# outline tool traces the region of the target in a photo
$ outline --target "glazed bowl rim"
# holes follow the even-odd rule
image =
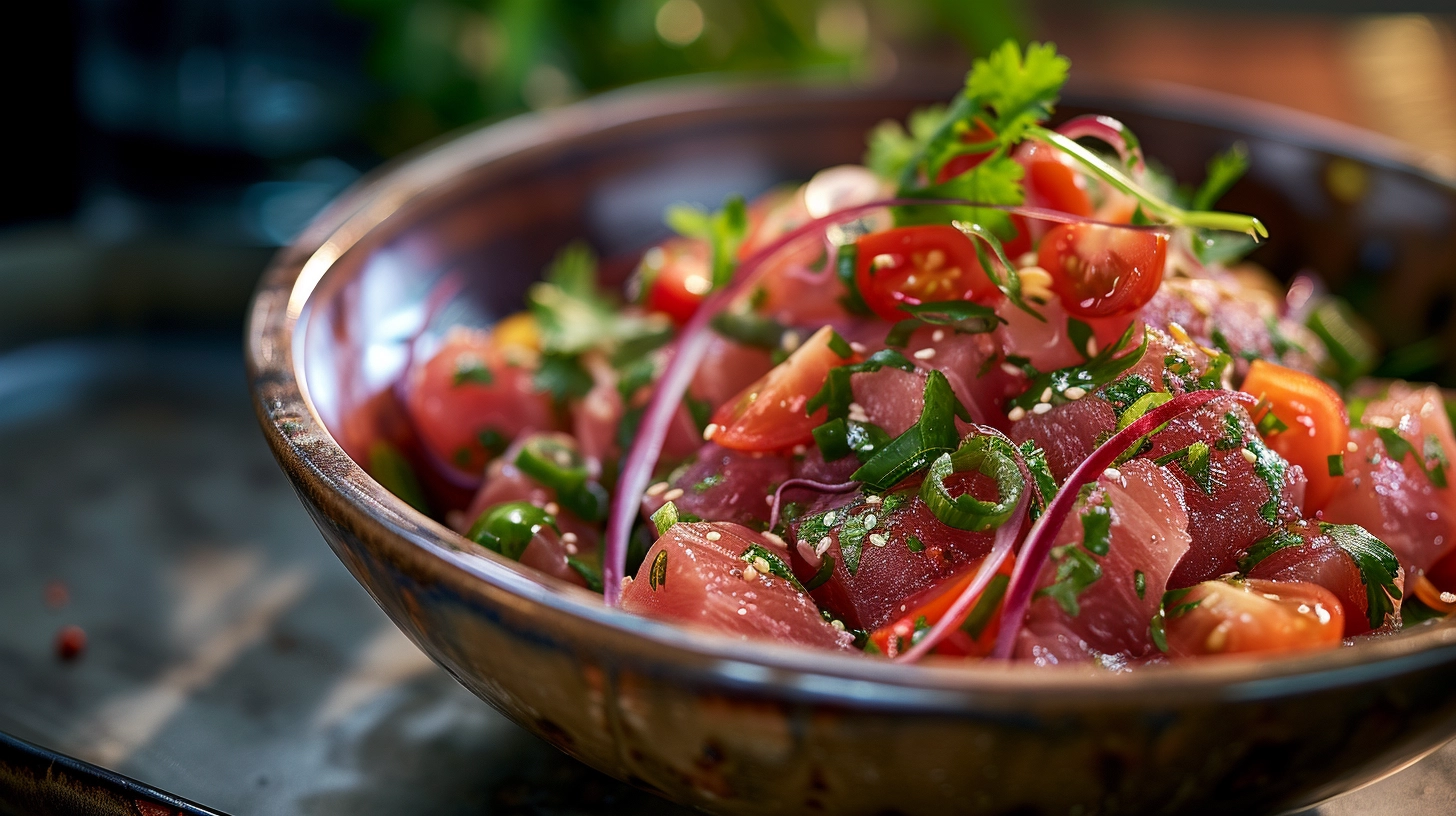
[[[657,82],[604,94],[563,108],[527,114],[443,138],[368,174],[333,202],[270,264],[250,307],[244,346],[250,390],[267,442],[300,490],[333,500],[320,502],[362,538],[471,595],[505,594],[545,612],[570,616],[601,633],[627,636],[637,652],[663,670],[693,675],[708,667],[719,682],[758,695],[808,697],[854,706],[964,707],[972,697],[1045,702],[1070,699],[1134,703],[1149,696],[1232,700],[1265,699],[1378,680],[1456,659],[1456,625],[1440,623],[1349,647],[1281,657],[1220,658],[1124,673],[985,663],[900,665],[858,656],[741,640],[632,615],[478,546],[389,493],[348,456],[322,421],[309,397],[300,343],[325,277],[350,250],[418,204],[448,194],[460,176],[490,163],[596,133],[685,115],[730,113],[737,108],[783,100],[848,101],[875,93],[874,89],[783,83],[727,83],[689,79]],[[1159,83],[1112,86],[1080,85],[1071,90],[1078,103],[1105,101],[1202,126],[1223,127],[1418,175],[1456,194],[1442,164],[1384,136],[1305,113],[1207,91]]]

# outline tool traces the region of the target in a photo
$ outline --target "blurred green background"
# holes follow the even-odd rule
[[[897,51],[961,49],[980,54],[1006,38],[1025,38],[1029,23],[1027,10],[1004,0],[580,0],[339,0],[341,7],[370,21],[375,30],[368,62],[386,97],[371,109],[365,128],[374,147],[390,154],[450,128],[527,109],[557,106],[589,93],[660,77],[702,72],[807,77],[844,81],[866,80],[893,70]]]

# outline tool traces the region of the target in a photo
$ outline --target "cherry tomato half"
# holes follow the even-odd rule
[[[885,657],[893,658],[912,647],[916,631],[938,623],[973,580],[979,569],[979,561],[957,576],[914,596],[906,602],[907,612],[871,633],[870,639]],[[981,598],[989,596],[995,610],[983,619],[978,619],[979,598],[961,627],[951,631],[932,651],[937,654],[968,657],[983,657],[991,653],[1000,629],[1001,597],[1014,566],[1015,557],[1007,557]]]
[[[827,325],[806,340],[783,362],[717,409],[711,421],[719,427],[710,440],[723,447],[743,451],[780,451],[813,441],[812,430],[825,421],[826,411],[823,407],[808,416],[805,410],[806,403],[823,386],[830,368],[858,360],[858,356],[842,357],[829,346],[835,332]]]
[[[698,239],[672,238],[649,250],[643,257],[639,272],[648,287],[642,304],[650,311],[665,313],[679,326],[690,319],[712,287],[712,272],[710,266],[710,251],[706,242]]]
[[[1163,233],[1083,223],[1060,224],[1045,235],[1038,251],[1039,264],[1052,276],[1053,286],[1067,312],[1082,317],[1108,317],[1132,314],[1150,301],[1156,293],[1163,278],[1166,256],[1167,236]]]
[[[1026,141],[1020,145],[1012,157],[1026,169],[1024,183],[1027,204],[1089,218],[1094,211],[1084,178],[1074,165],[1072,159],[1062,152],[1043,143],[1035,141]]]
[[[1337,646],[1344,636],[1344,612],[1337,598],[1328,589],[1309,583],[1246,579],[1233,581],[1215,580],[1201,583],[1191,588],[1186,595],[1169,599],[1164,625],[1169,653],[1176,658],[1239,653],[1274,653]]]
[[[972,240],[955,227],[944,225],[928,225],[897,228],[864,236],[857,241],[856,283],[865,302],[877,315],[886,320],[895,321],[911,317],[900,305],[953,300],[985,300],[999,292],[980,266]]]
[[[1254,360],[1240,390],[1268,402],[1272,412],[1287,428],[1266,435],[1267,445],[1288,461],[1301,466],[1308,481],[1302,510],[1307,516],[1325,507],[1344,477],[1330,475],[1329,457],[1344,454],[1349,440],[1348,413],[1342,400],[1332,387],[1313,375],[1261,360]]]

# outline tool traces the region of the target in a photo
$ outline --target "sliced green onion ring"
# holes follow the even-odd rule
[[[952,453],[943,454],[932,463],[920,490],[920,497],[939,521],[951,527],[971,531],[983,531],[996,528],[1007,521],[1025,489],[1020,470],[1009,445],[1003,440],[987,435],[968,438]],[[995,502],[984,501],[968,493],[953,497],[945,485],[945,479],[954,473],[975,470],[993,479],[996,483],[998,498]]]

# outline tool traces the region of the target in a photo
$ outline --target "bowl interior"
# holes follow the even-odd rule
[[[322,246],[303,267],[303,278],[322,254],[327,272],[306,294],[293,344],[296,373],[313,410],[350,457],[364,466],[375,440],[398,437],[407,422],[398,407],[396,389],[410,361],[453,324],[483,326],[522,307],[524,291],[562,245],[585,239],[619,275],[653,242],[667,235],[662,209],[675,201],[714,205],[732,191],[753,195],[777,184],[806,179],[823,167],[860,160],[869,128],[935,99],[891,91],[787,88],[733,89],[690,87],[652,94],[620,96],[471,133],[391,170],[345,199],[337,232],[314,230]],[[1392,348],[1414,348],[1421,353],[1407,374],[1452,383],[1450,310],[1456,281],[1456,193],[1449,184],[1397,158],[1391,147],[1366,134],[1189,91],[1145,89],[1139,92],[1070,94],[1058,118],[1094,111],[1120,118],[1138,134],[1146,150],[1183,184],[1198,183],[1208,157],[1239,140],[1248,145],[1253,169],[1224,199],[1225,208],[1257,214],[1273,235],[1254,257],[1283,279],[1310,269],[1354,301]],[[469,495],[451,484],[426,479],[439,507],[462,506]]]

